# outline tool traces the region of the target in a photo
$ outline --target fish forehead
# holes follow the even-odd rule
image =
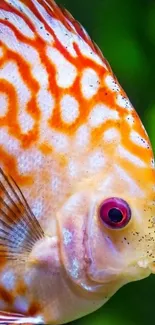
[[[46,211],[56,210],[60,204],[72,190],[72,181],[77,182],[86,175],[93,175],[110,164],[112,173],[114,167],[112,157],[115,157],[119,171],[128,172],[130,176],[138,180],[145,173],[141,187],[147,181],[152,181],[153,160],[152,151],[148,137],[139,118],[125,93],[118,82],[107,62],[98,49],[91,41],[84,29],[78,24],[68,12],[60,10],[54,1],[19,1],[15,0],[11,2],[3,0],[0,4],[0,39],[1,43],[0,56],[0,144],[1,164],[10,171],[18,183],[25,188],[25,194],[29,199],[34,211],[38,216],[42,215],[46,196]]]

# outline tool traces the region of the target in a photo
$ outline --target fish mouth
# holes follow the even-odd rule
[[[151,262],[149,265],[149,269],[151,273],[151,274],[155,274],[155,261]]]
[[[95,261],[93,260],[92,251],[89,245],[90,244],[88,240],[85,241],[85,249],[87,258],[90,262],[89,263],[89,267],[87,270],[87,274],[89,278],[92,281],[101,285],[106,284],[106,285],[114,283],[118,281],[119,282],[127,283],[143,279],[147,277],[151,274],[155,274],[155,262],[150,262],[150,260],[146,257],[141,259],[137,258],[136,259],[120,263],[120,265],[114,263],[114,265],[109,265],[109,267],[108,268],[103,266],[103,268],[99,270],[99,267],[97,267],[97,263],[95,266]]]
[[[149,274],[155,274],[155,260],[150,260],[150,258],[146,258],[148,257],[144,258],[141,260],[140,260],[137,262],[139,267],[147,270],[151,273]]]

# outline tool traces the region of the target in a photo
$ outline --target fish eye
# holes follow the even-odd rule
[[[121,198],[113,197],[114,198],[105,199],[107,200],[103,201],[99,209],[99,216],[104,224],[109,228],[118,229],[125,227],[129,222],[131,218],[131,210],[127,202]]]

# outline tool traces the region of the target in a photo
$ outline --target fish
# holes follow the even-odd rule
[[[0,0],[0,7],[0,324],[62,324],[75,320],[95,311],[106,303],[126,283],[143,279],[155,272],[155,169],[153,152],[150,140],[140,118],[99,48],[90,37],[82,25],[65,9],[59,6],[52,0]]]

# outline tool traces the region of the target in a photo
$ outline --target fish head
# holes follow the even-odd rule
[[[129,282],[141,279],[146,277],[153,271],[155,258],[155,229],[154,225],[155,219],[155,173],[153,153],[148,136],[139,117],[132,107],[126,113],[124,118],[119,110],[119,120],[117,124],[109,126],[105,129],[105,125],[100,126],[100,132],[98,128],[91,129],[92,143],[86,158],[81,156],[80,159],[83,167],[87,160],[87,176],[81,177],[72,194],[62,209],[59,219],[62,236],[61,245],[64,258],[64,264],[68,273],[81,285],[92,289],[101,287],[109,293],[109,286],[111,292],[114,293],[115,289]],[[98,132],[103,134],[98,139]]]
[[[155,246],[155,232],[154,221],[155,212],[154,189],[152,181],[155,175],[153,170],[140,172],[134,179],[133,183],[131,179],[117,164],[109,177],[108,182],[104,179],[100,185],[98,191],[92,196],[90,213],[88,218],[87,239],[86,243],[87,249],[87,256],[91,262],[89,266],[88,272],[90,279],[101,284],[110,283],[108,284],[116,283],[121,285],[132,281],[139,280],[148,276],[153,271],[155,258],[154,252]],[[144,183],[143,176],[144,172],[147,178]]]

